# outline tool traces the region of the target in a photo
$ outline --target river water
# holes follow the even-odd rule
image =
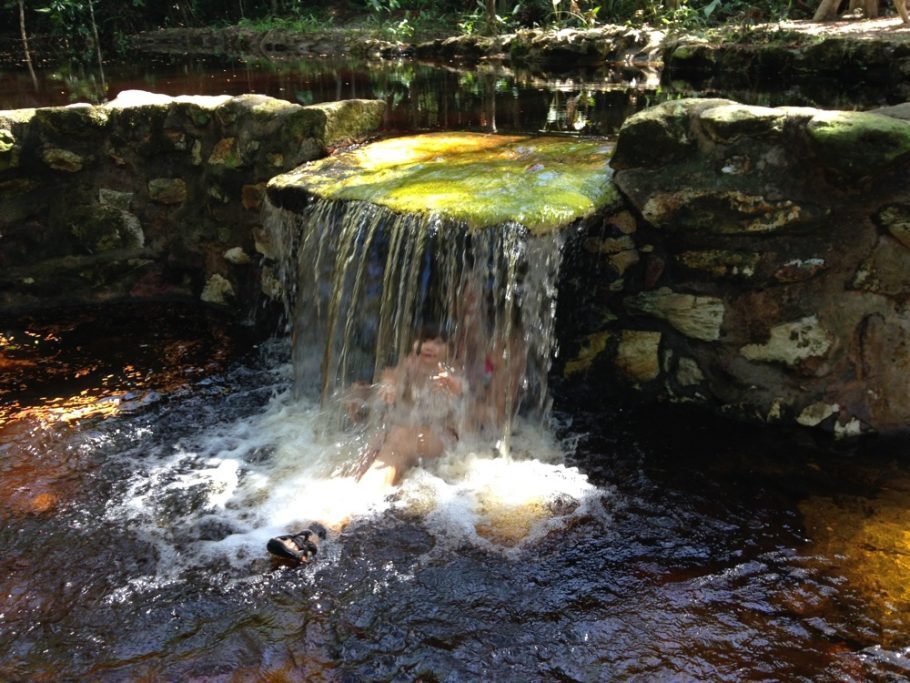
[[[350,494],[311,469],[321,450],[316,405],[294,399],[288,340],[259,341],[224,335],[221,321],[191,307],[164,312],[149,306],[71,311],[4,321],[0,387],[5,401],[0,434],[0,678],[13,681],[54,680],[900,680],[909,675],[906,546],[910,477],[898,443],[859,458],[668,410],[592,410],[595,401],[558,401],[551,433],[520,427],[511,461],[484,452],[464,453],[413,473],[390,500],[357,500],[354,522],[327,543],[317,563],[304,570],[274,566],[263,551],[265,540]]]
[[[659,72],[637,69],[574,69],[559,73],[546,73],[489,65],[472,68],[449,64],[434,64],[409,61],[365,62],[353,59],[260,60],[176,55],[138,55],[105,66],[105,79],[94,69],[81,65],[38,66],[38,90],[34,88],[24,68],[0,62],[0,110],[104,101],[129,88],[172,95],[261,93],[305,105],[347,98],[375,98],[387,101],[388,110],[384,128],[389,131],[458,130],[478,129],[508,132],[564,132],[612,136],[630,114],[669,98],[689,96],[728,97],[741,102],[770,106],[792,105],[839,109],[867,109],[899,103],[896,94],[868,84],[811,78],[799,83],[700,80],[661,82]]]
[[[330,477],[338,434],[324,429],[325,414],[317,401],[295,391],[291,341],[282,329],[270,339],[232,328],[213,313],[190,306],[134,305],[60,311],[0,321],[0,680],[394,681],[528,680],[902,680],[910,676],[910,473],[904,442],[870,443],[859,452],[676,411],[601,406],[596,396],[560,395],[548,425],[518,421],[508,457],[474,443],[413,471],[390,497],[354,494],[349,480]],[[524,130],[557,129],[609,133],[626,114],[658,94],[630,83],[593,92],[596,128],[550,110],[560,86],[543,86],[517,98],[505,87],[491,110],[456,73],[458,111],[409,102],[390,114],[388,129],[490,128],[491,116]],[[269,537],[339,510],[354,520],[322,547],[317,563],[303,569],[278,566],[263,551]],[[432,76],[437,91],[449,86],[445,69]],[[297,88],[296,75],[262,79]],[[358,97],[376,94],[354,80]],[[608,102],[618,90],[622,104],[610,111]]]

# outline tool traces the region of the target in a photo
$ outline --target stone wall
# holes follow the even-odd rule
[[[385,107],[383,102],[354,100],[305,107],[255,94],[238,97],[169,97],[130,90],[105,106],[84,105],[0,112],[0,313],[39,307],[129,298],[192,297],[216,304],[230,304],[246,315],[263,290],[272,288],[274,279],[258,265],[269,249],[260,225],[260,208],[267,180],[306,161],[324,156],[331,147],[365,136],[378,127]]]
[[[707,77],[715,77],[727,87],[803,83],[817,88],[817,81],[829,79],[838,85],[842,91],[851,92],[863,83],[893,97],[910,98],[910,42],[899,34],[888,31],[869,31],[868,34],[820,37],[812,35],[807,24],[806,31],[768,30],[758,31],[741,41],[710,41],[690,36],[675,36],[662,43],[663,81],[670,82],[677,80],[701,80]]]
[[[724,100],[679,100],[631,116],[622,129],[613,158],[614,180],[627,201],[594,231],[580,236],[579,256],[568,265],[564,301],[563,373],[572,384],[582,382],[622,393],[631,388],[642,397],[697,403],[741,418],[818,427],[842,436],[907,430],[910,417],[910,122],[880,114],[746,106]]]
[[[560,68],[613,65],[652,66],[660,61],[665,32],[654,29],[607,25],[588,29],[528,29],[492,36],[474,34],[461,35],[415,43],[394,42],[373,37],[371,32],[360,29],[329,29],[304,33],[277,29],[264,32],[238,27],[214,29],[192,29],[172,28],[138,34],[130,37],[131,46],[143,52],[173,54],[224,54],[266,56],[351,56],[394,59],[412,57],[433,61],[500,61],[532,66]]]

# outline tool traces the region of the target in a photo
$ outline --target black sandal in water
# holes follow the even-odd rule
[[[320,542],[326,539],[327,533],[325,527],[318,523],[312,523],[309,528],[299,533],[279,536],[269,540],[267,544],[268,552],[281,559],[303,564],[309,564],[318,552],[317,538]]]

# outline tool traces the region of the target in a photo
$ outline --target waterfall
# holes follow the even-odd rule
[[[430,321],[443,330],[451,349],[451,365],[466,383],[462,430],[496,438],[502,452],[508,453],[514,417],[519,414],[536,421],[545,420],[550,407],[547,378],[554,347],[556,285],[563,246],[559,231],[536,237],[516,222],[471,231],[466,224],[430,213],[397,213],[373,203],[312,198],[298,211],[266,206],[266,224],[279,251],[279,268],[292,337],[296,393],[319,398],[333,428],[350,427],[352,389],[376,385],[383,372],[409,354],[421,327]]]

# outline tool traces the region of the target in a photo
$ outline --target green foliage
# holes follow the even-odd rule
[[[366,0],[367,8],[376,13],[389,13],[400,8],[400,4],[399,0]]]
[[[85,61],[89,61],[94,53],[93,36],[88,8],[88,4],[79,0],[51,0],[47,6],[36,8],[35,11],[47,17],[55,33],[64,37],[72,54]]]
[[[320,31],[339,25],[363,25],[381,38],[408,42],[457,33],[506,33],[524,26],[561,27],[587,27],[605,23],[659,26],[674,30],[705,31],[722,25],[728,31],[741,27],[743,33],[755,22],[805,17],[812,5],[795,0],[498,0],[495,14],[488,15],[485,0],[347,0],[343,4],[333,0],[92,0],[103,54],[111,56],[128,48],[127,35],[160,27],[233,25],[238,23],[257,30]],[[51,39],[68,56],[88,64],[94,59],[96,49],[87,0],[25,0],[27,33]],[[18,41],[18,0],[0,0],[0,37]]]
[[[301,14],[291,17],[267,16],[255,19],[249,18],[241,19],[238,25],[242,27],[264,32],[274,30],[281,30],[290,32],[309,33],[323,31],[333,27],[334,20],[331,15],[319,16],[315,14]]]
[[[792,0],[681,0],[666,2],[656,0],[600,0],[598,20],[611,23],[647,24],[685,30],[696,30],[726,24],[741,24],[745,25],[806,17],[809,5],[796,3]]]
[[[441,14],[433,9],[426,9],[418,12],[410,10],[398,10],[391,14],[370,14],[365,23],[365,28],[377,37],[388,40],[397,41],[418,41],[438,36],[442,33],[447,35],[453,33],[456,22],[454,16]],[[449,30],[445,27],[454,27]]]
[[[516,29],[519,25],[517,18],[523,7],[522,2],[516,2],[508,15],[493,14],[492,23],[488,20],[483,0],[476,0],[475,7],[469,12],[462,14],[456,25],[459,31],[464,34],[503,33]]]
[[[555,26],[560,27],[575,26],[585,28],[593,27],[596,23],[596,20],[601,8],[600,6],[592,6],[584,8],[576,2],[569,2],[569,0],[551,0],[552,9],[551,20]]]
[[[67,99],[71,102],[89,102],[97,104],[105,101],[107,93],[94,69],[78,64],[69,64],[61,66],[47,75],[48,81],[54,83],[67,93]]]

